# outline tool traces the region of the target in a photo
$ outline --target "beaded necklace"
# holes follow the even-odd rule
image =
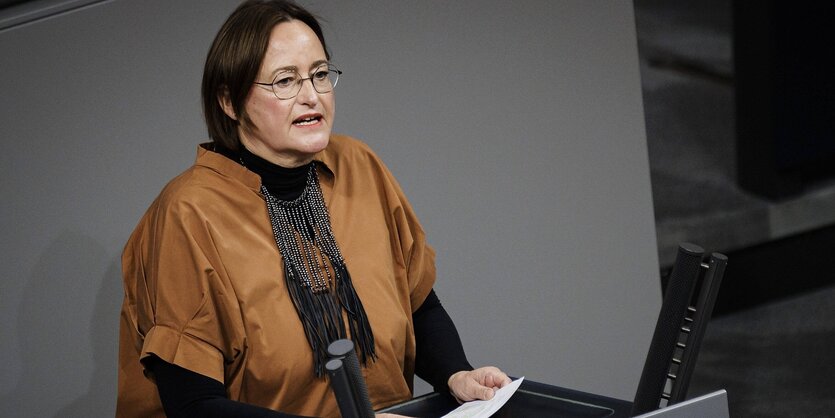
[[[327,346],[333,341],[347,337],[343,311],[346,315],[351,338],[357,346],[360,359],[363,364],[376,358],[373,334],[361,301],[354,288],[344,260],[332,232],[329,216],[320,187],[315,163],[311,163],[305,187],[300,196],[290,201],[285,201],[273,196],[265,186],[260,187],[265,198],[274,237],[280,253],[284,261],[284,274],[287,287],[314,355],[314,369],[317,377],[323,376],[324,364],[328,359]]]

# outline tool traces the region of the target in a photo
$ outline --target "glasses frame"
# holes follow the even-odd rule
[[[271,83],[254,82],[252,83],[261,86],[268,86],[274,95],[279,100],[289,100],[297,97],[301,89],[301,87],[304,81],[310,80],[312,88],[318,93],[321,94],[332,92],[338,83],[339,77],[343,72],[333,64],[329,63],[318,66],[314,69],[313,74],[314,74],[323,66],[327,67],[329,73],[335,73],[336,77],[329,90],[324,91],[320,91],[316,86],[312,79],[312,73],[309,77],[303,78],[299,72],[295,70],[293,71],[300,77],[296,82],[295,92],[292,96],[283,98],[279,96],[274,87],[278,78],[282,73],[277,74]]]

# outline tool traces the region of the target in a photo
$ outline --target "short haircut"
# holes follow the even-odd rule
[[[272,29],[280,23],[295,20],[301,21],[313,30],[321,43],[328,60],[330,58],[321,28],[315,16],[300,6],[291,1],[281,0],[248,0],[240,5],[228,18],[218,32],[208,53],[204,68],[201,91],[204,115],[210,139],[216,144],[231,150],[239,150],[240,140],[237,129],[240,122],[246,125],[251,123],[245,109],[245,101],[257,76],[267,50]],[[224,94],[228,96],[238,121],[232,119],[224,113],[219,100]]]

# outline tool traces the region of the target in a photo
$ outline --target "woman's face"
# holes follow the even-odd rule
[[[276,164],[289,168],[303,165],[311,161],[314,154],[324,149],[328,144],[334,117],[334,92],[318,93],[309,80],[304,80],[297,96],[291,99],[279,100],[269,86],[253,85],[244,104],[253,126],[239,125],[238,132],[242,143],[250,152]],[[324,49],[313,30],[301,21],[294,20],[278,24],[272,30],[268,47],[255,82],[272,83],[277,73],[296,70],[302,78],[307,78],[327,60]]]

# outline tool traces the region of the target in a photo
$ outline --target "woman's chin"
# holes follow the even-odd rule
[[[318,153],[323,150],[328,146],[330,137],[329,131],[327,134],[321,134],[305,138],[304,143],[304,148],[305,152],[312,154]]]

